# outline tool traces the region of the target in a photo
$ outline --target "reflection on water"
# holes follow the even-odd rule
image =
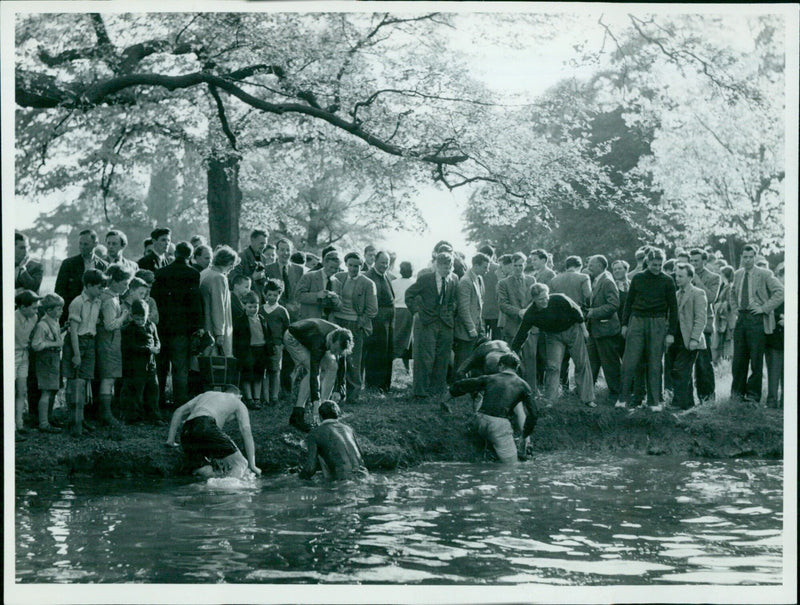
[[[778,584],[782,583],[782,464],[768,461],[686,461],[664,458],[591,457],[559,454],[539,456],[534,462],[509,469],[493,465],[434,464],[341,484],[305,483],[293,476],[268,477],[246,482],[108,481],[61,486],[18,487],[16,518],[16,578],[18,582],[299,583],[533,583],[557,585],[628,584]]]

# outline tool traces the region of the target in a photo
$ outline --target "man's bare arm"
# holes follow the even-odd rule
[[[172,417],[166,444],[170,446],[177,446],[175,439],[177,432],[184,420],[190,413],[194,403],[190,401],[176,409]]]
[[[249,414],[245,405],[241,402],[236,413],[240,432],[243,438],[245,447],[245,452],[250,470],[257,475],[261,475],[261,470],[256,466],[255,459],[255,448],[249,420]]]
[[[300,478],[305,479],[311,478],[320,468],[317,453],[317,446],[316,441],[312,434],[307,439],[307,446],[308,452],[305,464],[304,464],[299,473]]]

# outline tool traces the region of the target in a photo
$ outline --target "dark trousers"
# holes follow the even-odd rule
[[[159,400],[162,408],[167,408],[165,390],[168,372],[172,374],[173,406],[178,407],[189,400],[188,384],[190,353],[190,334],[174,334],[164,333],[161,339],[161,350],[157,358],[159,393]]]
[[[768,390],[766,403],[768,407],[783,407],[784,391],[784,350],[781,348],[766,347],[765,351],[767,370],[767,374]]]
[[[752,399],[758,402],[761,398],[763,373],[763,360],[766,342],[766,335],[764,331],[763,316],[749,313],[740,313],[738,317],[734,332],[734,348],[732,366],[732,381],[731,394],[743,398]],[[748,379],[748,369],[751,371]]]
[[[159,385],[156,373],[152,372],[145,375],[132,378],[123,378],[121,395],[120,397],[126,420],[130,421],[153,420],[160,419],[159,403]]]
[[[649,405],[654,406],[660,404],[662,383],[662,359],[664,352],[667,327],[667,321],[665,317],[643,317],[632,315],[629,322],[622,364],[621,400],[634,404],[630,396],[634,377],[640,363],[644,359],[646,366],[647,399]]]
[[[564,392],[568,391],[569,387],[569,367],[570,355],[568,351],[564,351],[564,356],[562,360],[560,371],[560,383]]]
[[[671,346],[666,349],[664,355],[664,383],[663,385],[665,390],[673,391],[674,387],[672,377],[672,371],[675,353]],[[675,340],[680,339],[680,334]]]
[[[684,346],[683,338],[679,335],[674,342],[669,348],[670,355],[672,359],[671,370],[671,379],[673,391],[673,405],[682,409],[687,409],[694,406],[694,399],[692,381],[692,371],[698,354],[698,350],[689,350]]]
[[[354,343],[352,353],[348,359],[346,370],[347,394],[347,399],[353,402],[358,401],[362,393],[364,384],[363,355],[364,345],[366,338],[364,329],[355,321],[335,317],[333,320],[336,324],[351,331]]]
[[[612,336],[597,338],[590,337],[587,348],[593,375],[593,379],[596,383],[601,367],[609,390],[609,397],[613,399],[619,397],[621,385],[621,371],[622,337],[618,334]]]
[[[712,333],[706,331],[705,336],[707,345],[706,349],[699,350],[697,356],[694,367],[695,380],[695,390],[700,401],[713,400],[715,396],[715,380],[714,369],[712,363],[712,355],[710,346],[712,337]]]
[[[389,390],[391,383],[394,339],[394,307],[380,307],[377,316],[372,320],[373,330],[371,335],[367,337],[364,348],[363,363],[366,386],[377,388],[385,391]]]
[[[465,340],[457,338],[454,338],[453,344],[454,360],[453,365],[455,369],[459,368],[463,362],[467,359],[474,349],[477,338]]]
[[[498,327],[498,318],[489,319],[485,318],[483,320],[486,332],[486,336],[491,340],[499,340],[503,339],[502,328]]]

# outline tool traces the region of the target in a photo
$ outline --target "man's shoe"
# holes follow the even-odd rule
[[[587,402],[585,405],[590,408],[596,408],[597,406],[597,404],[593,401],[589,401],[591,402]]]
[[[664,405],[662,404],[657,404],[659,405],[650,406],[650,410],[653,412],[660,412],[664,411]]]
[[[16,431],[18,434],[25,435],[29,433],[29,429],[23,426],[24,427],[17,428]]]
[[[627,404],[623,401],[621,400],[617,400],[614,407],[617,408],[621,409],[625,409],[627,406]]]
[[[27,436],[26,438],[18,429],[16,432],[15,430],[15,442],[22,442],[27,440]]]
[[[61,433],[61,429],[50,425],[45,425],[47,426],[39,426],[38,429],[41,432],[54,434]]]

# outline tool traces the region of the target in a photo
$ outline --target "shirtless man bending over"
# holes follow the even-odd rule
[[[166,445],[172,447],[178,447],[175,437],[179,428],[183,425],[181,432],[181,446],[185,454],[193,464],[199,464],[194,473],[205,479],[215,476],[242,478],[248,469],[257,475],[262,473],[255,463],[255,449],[251,430],[248,410],[240,398],[238,388],[230,387],[226,392],[208,391],[198,396],[176,409],[172,418]],[[247,458],[245,458],[231,438],[222,430],[227,421],[235,415],[240,431],[244,441]]]
[[[529,436],[533,431],[538,419],[537,409],[531,389],[527,383],[516,374],[516,370],[519,365],[519,358],[513,353],[506,353],[499,360],[499,373],[492,374],[456,381],[450,388],[450,393],[455,397],[468,393],[484,392],[483,401],[475,406],[478,433],[491,444],[502,463],[516,463],[518,458],[525,459]],[[520,403],[525,407],[521,424],[522,432],[519,448],[514,444],[513,429],[510,419],[515,413],[515,409]]]
[[[340,408],[333,400],[327,400],[320,403],[319,412],[322,422],[311,431],[307,439],[308,455],[305,463],[300,471],[299,476],[304,479],[311,478],[318,470],[322,470],[326,478],[337,479],[345,479],[367,474],[360,449],[356,441],[353,429],[349,426],[339,421]]]
[[[499,371],[498,366],[499,359],[505,354],[512,352],[507,342],[502,340],[489,340],[484,338],[483,341],[479,339],[478,343],[472,352],[457,369],[455,377],[457,381],[470,375],[492,374]]]

